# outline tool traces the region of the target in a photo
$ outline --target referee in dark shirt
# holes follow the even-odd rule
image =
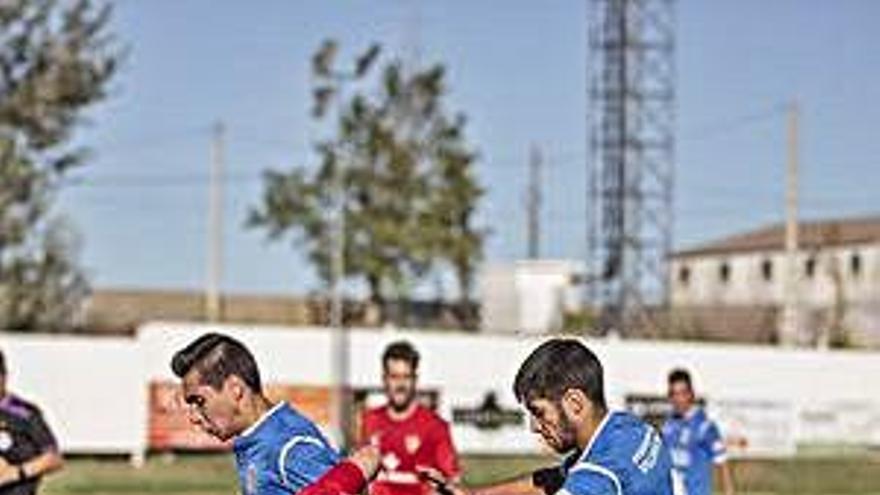
[[[61,467],[62,461],[55,438],[44,420],[38,407],[10,393],[6,388],[7,372],[4,355],[0,350],[0,495],[35,495],[42,476]]]

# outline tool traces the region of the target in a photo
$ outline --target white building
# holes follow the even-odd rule
[[[799,249],[796,258],[796,294],[800,339],[802,343],[823,345],[842,337],[855,344],[871,345],[880,344],[880,217],[808,222],[799,225]],[[786,255],[784,249],[784,225],[778,224],[735,235],[674,253],[670,265],[670,294],[673,308],[753,308],[778,309],[783,303],[786,278]]]
[[[565,312],[576,310],[579,306],[579,290],[576,284],[578,274],[583,272],[581,263],[568,260],[523,260],[508,264],[490,264],[481,273],[481,326],[484,331],[538,334],[562,330]]]

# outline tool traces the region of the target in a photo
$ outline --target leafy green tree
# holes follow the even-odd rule
[[[335,67],[336,44],[328,40],[313,57],[315,118],[323,120],[336,115],[334,137],[317,143],[316,150],[321,162],[314,170],[302,167],[287,171],[268,171],[265,175],[265,189],[261,203],[250,212],[249,225],[265,229],[272,240],[292,236],[298,246],[303,247],[320,276],[328,282],[332,279],[333,211],[341,187],[345,200],[344,264],[346,277],[364,280],[382,321],[387,320],[386,307],[391,296],[404,294],[411,282],[436,270],[452,270],[458,279],[461,296],[461,322],[472,327],[475,321],[469,300],[476,265],[481,258],[485,231],[475,226],[474,213],[483,192],[473,173],[477,156],[465,139],[465,118],[459,114],[450,116],[443,104],[446,93],[445,72],[441,64],[408,73],[398,60],[386,61],[371,80],[380,50],[374,45],[356,60],[352,72],[342,72]]]
[[[65,173],[85,160],[86,151],[69,143],[84,109],[105,97],[107,84],[116,68],[121,55],[112,36],[106,32],[111,10],[90,0],[0,0],[0,327],[15,330],[55,330],[68,328],[88,288],[85,278],[75,264],[76,237],[60,219],[52,216],[51,205]]]

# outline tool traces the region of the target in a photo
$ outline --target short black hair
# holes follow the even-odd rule
[[[513,391],[518,401],[525,404],[535,399],[560,400],[567,389],[581,390],[594,405],[602,409],[607,409],[604,391],[603,370],[601,363],[595,354],[579,341],[572,339],[554,338],[543,343],[531,353],[521,366],[516,376],[513,386]]]
[[[681,382],[686,383],[689,389],[693,390],[691,375],[686,369],[682,368],[676,368],[669,372],[668,379],[668,385]]]
[[[396,341],[387,346],[383,354],[382,359],[383,369],[386,369],[390,360],[401,360],[407,362],[410,366],[413,372],[417,371],[420,359],[420,355],[410,342],[406,341]]]
[[[260,375],[255,359],[249,350],[239,341],[229,336],[217,333],[208,333],[201,336],[182,349],[175,353],[171,361],[171,368],[175,375],[181,378],[194,368],[198,371],[201,382],[206,384],[218,390],[228,377],[234,375],[240,377],[253,392],[262,393],[262,387]]]
[[[7,374],[7,370],[5,356],[2,350],[0,350],[0,375],[6,376],[5,375]]]

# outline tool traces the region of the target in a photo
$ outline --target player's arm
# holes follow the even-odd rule
[[[720,463],[715,463],[715,469],[716,475],[720,477],[724,495],[734,495],[735,491],[734,486],[732,473],[728,462],[724,462]]]
[[[453,444],[449,427],[446,422],[439,419],[428,424],[426,432],[428,440],[432,446],[432,456],[427,464],[420,464],[415,466],[416,471],[422,479],[430,484],[438,495],[453,495],[452,486],[460,481],[461,472],[457,454]]]
[[[441,495],[543,495],[543,492],[532,485],[530,476],[523,477],[502,482],[495,484],[477,487],[464,487],[433,478],[422,473],[432,485],[437,493]]]
[[[357,451],[349,457],[327,471],[316,480],[299,491],[296,495],[352,495],[357,494],[365,490],[369,482],[375,475],[379,467],[380,457],[378,449],[372,446],[367,446]]]
[[[500,482],[492,485],[472,488],[471,493],[474,495],[545,495],[544,489],[535,483],[535,474],[531,474]]]
[[[461,471],[458,456],[452,440],[450,429],[447,423],[443,422],[438,425],[436,429],[436,446],[434,450],[434,465],[426,468],[434,468],[436,471],[432,473],[428,473],[447,482],[456,483],[460,482]]]
[[[702,439],[704,448],[708,450],[713,461],[715,474],[720,478],[722,488],[724,495],[733,495],[735,491],[734,487],[733,478],[729,463],[727,461],[727,454],[726,447],[717,425],[712,421],[706,430],[705,434]]]
[[[30,479],[37,478],[59,469],[63,466],[63,461],[61,456],[55,449],[46,451],[19,464],[14,464],[10,463],[4,458],[0,457],[0,486],[4,486],[9,484],[22,482]]]
[[[27,479],[39,477],[60,469],[63,465],[63,460],[60,453],[54,449],[46,451],[39,455],[25,462],[20,465],[20,473],[23,479]]]
[[[464,488],[448,483],[441,479],[426,476],[440,494],[449,493],[453,495],[553,495],[561,489],[565,481],[565,477],[561,465],[537,470],[532,473],[515,477],[507,480],[488,485]]]
[[[4,459],[0,457],[0,485],[20,482],[43,476],[59,469],[63,466],[63,460],[57,446],[57,441],[39,411],[36,411],[28,421],[28,434],[40,449],[40,453],[19,464],[11,464]]]

